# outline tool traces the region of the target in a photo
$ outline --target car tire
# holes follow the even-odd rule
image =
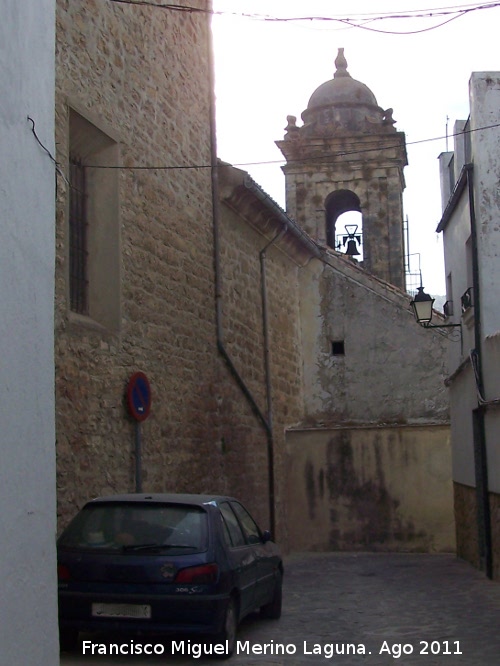
[[[238,608],[236,598],[232,595],[228,602],[225,613],[223,630],[217,637],[214,643],[228,643],[228,649],[221,654],[215,655],[218,659],[227,659],[231,657],[235,649],[238,623]]]
[[[78,630],[74,629],[60,629],[59,634],[59,642],[61,651],[70,652],[75,650],[77,646],[78,640]]]
[[[282,574],[279,570],[276,575],[273,596],[270,602],[260,608],[261,617],[268,619],[278,619],[281,617],[282,605]]]

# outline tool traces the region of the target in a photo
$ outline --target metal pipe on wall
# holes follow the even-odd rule
[[[218,171],[219,169],[217,152],[216,133],[215,77],[214,58],[212,40],[210,37],[208,41],[209,82],[210,108],[209,107],[210,121],[211,178],[212,188],[212,205],[213,227],[215,299],[217,348],[246,399],[266,432],[268,447],[268,466],[269,488],[268,507],[271,533],[275,535],[274,476],[274,457],[273,453],[274,445],[272,426],[268,418],[263,414],[250,390],[237,370],[224,344],[222,316],[222,292],[220,254],[220,205]],[[266,386],[270,386],[270,378],[266,368]]]
[[[268,442],[267,448],[268,454],[268,481],[269,503],[271,530],[274,535],[275,528],[275,494],[274,471],[274,447],[273,424],[273,412],[272,395],[270,353],[268,314],[267,279],[266,268],[266,258],[268,248],[279,240],[286,232],[288,227],[286,226],[259,252],[261,279],[261,296],[263,319],[264,359],[267,404]]]
[[[477,513],[479,552],[482,567],[489,579],[493,578],[491,516],[490,512],[485,417],[485,406],[479,402],[478,406],[473,412],[473,428]],[[481,302],[479,271],[479,258],[476,223],[473,174],[473,165],[468,163],[465,167],[467,182],[471,231],[473,288],[474,300],[474,342],[477,365],[475,369],[478,396],[484,396],[484,387],[482,357],[482,335]]]

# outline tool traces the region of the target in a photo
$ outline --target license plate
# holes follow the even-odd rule
[[[98,603],[92,603],[92,617],[122,618],[151,619],[151,606],[143,604],[120,604]]]

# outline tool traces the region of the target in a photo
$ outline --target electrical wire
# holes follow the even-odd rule
[[[229,165],[223,163],[218,165],[204,164],[172,165],[153,165],[147,166],[134,165],[130,166],[116,165],[83,165],[88,168],[101,169],[113,169],[143,171],[157,170],[161,171],[197,169],[209,169],[215,166],[221,168],[225,166],[241,167],[275,165],[287,163],[297,163],[320,160],[324,161],[328,156],[320,155],[307,158],[303,158],[287,161],[283,159],[277,160],[246,162],[236,162]],[[496,128],[500,127],[500,123],[496,123],[491,125],[455,133],[444,136],[422,139],[406,143],[405,146],[415,145],[442,140],[453,137]],[[339,151],[330,157],[336,158],[354,155],[360,155],[375,151],[380,150],[380,146]],[[392,145],[386,146],[386,150],[401,147],[400,143]],[[40,142],[35,133],[37,140],[46,151],[54,162],[58,164],[46,148]]]
[[[480,388],[481,384],[480,378],[479,363],[479,356],[477,350],[474,349],[470,351],[469,356],[471,363],[473,369],[476,387],[477,396],[479,404],[484,407],[491,406],[496,406],[500,405],[500,398],[496,398],[488,400],[484,398]]]
[[[288,22],[307,21],[368,20],[400,19],[411,18],[431,18],[446,15],[492,8],[499,6],[500,2],[494,1],[479,4],[475,3],[411,10],[403,10],[396,14],[391,12],[371,12],[347,15],[327,16],[310,15],[291,17],[282,17],[251,13],[209,9],[170,3],[152,2],[148,0],[108,0],[117,4],[124,4],[150,7],[168,10],[192,13],[200,13],[218,16],[232,16],[276,22]]]
[[[118,165],[83,165],[88,168],[101,169],[144,170],[175,170],[198,169],[209,169],[215,166],[219,167],[230,166],[237,167],[256,166],[260,166],[286,163],[285,159],[276,160],[249,162],[233,163],[229,165],[223,163],[216,165],[207,164],[177,165],[162,165],[144,166],[134,165],[130,166]],[[471,129],[444,136],[422,139],[405,143],[406,146],[431,142],[462,135],[470,134],[474,132],[484,131],[500,127],[500,123],[496,123],[491,125]],[[29,116],[26,117],[31,126],[31,130],[37,142],[40,146],[47,154],[56,167],[61,176],[68,182],[69,182],[60,169],[60,164],[44,144],[40,140],[35,129],[35,121]],[[375,146],[377,147],[338,151],[332,157],[342,157],[352,155],[358,155],[380,150],[380,145]],[[324,160],[325,156],[320,155],[307,158],[303,158],[295,160],[289,160],[288,163],[320,160]],[[385,149],[399,148],[401,144],[397,143],[392,146],[386,146]]]
[[[161,9],[165,9],[182,12],[193,13],[201,13],[205,14],[216,15],[220,13],[212,10],[168,3],[154,3],[147,0],[108,0],[111,2],[118,4],[122,4],[153,7]]]
[[[368,27],[360,21],[371,22],[388,19],[423,18],[432,18],[454,14],[444,22],[436,26],[419,30],[401,33],[391,31],[391,34],[415,34],[439,27],[465,14],[475,11],[500,7],[500,2],[496,1],[479,4],[456,5],[443,7],[401,11],[396,14],[388,12],[384,13],[373,13],[351,14],[351,18],[344,16],[329,16],[275,17],[264,15],[236,12],[221,11],[171,3],[157,3],[146,0],[108,0],[112,3],[150,7],[167,10],[191,13],[200,13],[218,16],[228,15],[277,22],[318,21],[336,21],[348,26],[371,30],[378,32],[387,32]],[[88,165],[93,168],[145,170],[203,169],[213,167],[209,164],[202,165],[136,166]],[[364,142],[363,148],[340,151],[334,157],[345,157],[351,155],[359,155],[378,150],[378,146],[369,149]],[[283,164],[285,160],[274,160],[232,163],[232,166],[243,167],[278,164]],[[407,142],[406,146],[416,145],[422,143],[441,140],[455,135],[449,135],[445,137],[436,137]],[[40,141],[34,129],[34,120],[27,118],[33,124],[32,131],[37,141],[55,163],[57,168],[64,178],[59,166],[55,159]],[[468,131],[484,130],[500,126],[496,124]],[[324,158],[324,156],[317,156],[308,159],[312,160]],[[400,144],[386,148],[398,148]],[[305,159],[290,161],[307,161]]]
[[[457,5],[448,7],[417,10],[409,10],[396,13],[360,14],[348,16],[313,16],[283,17],[208,9],[168,3],[155,3],[148,0],[109,0],[113,3],[131,5],[144,6],[173,11],[208,14],[214,16],[230,16],[246,18],[268,22],[336,22],[348,27],[361,29],[384,34],[406,35],[423,33],[443,26],[458,18],[472,12],[499,7],[500,2],[491,2],[479,4]],[[365,25],[376,21],[404,19],[433,19],[446,16],[450,17],[438,24],[417,30],[403,31],[383,30]]]
[[[35,121],[29,116],[27,116],[27,120],[31,125],[31,130],[36,140],[43,150],[47,153],[50,158],[56,165],[58,164],[56,160],[47,147],[43,144],[38,136],[36,131],[35,128]]]
[[[62,170],[60,165],[52,154],[47,147],[43,144],[38,135],[35,129],[35,121],[29,116],[27,116],[27,120],[31,125],[31,131],[40,147],[44,150],[54,164],[57,172],[69,186],[70,182]]]

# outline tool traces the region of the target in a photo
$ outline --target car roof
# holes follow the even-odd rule
[[[99,497],[95,498],[86,504],[105,502],[105,503],[122,502],[153,503],[172,503],[196,505],[198,506],[209,504],[213,502],[218,503],[225,500],[233,500],[234,498],[222,495],[178,493],[127,493],[123,494],[119,494]]]

